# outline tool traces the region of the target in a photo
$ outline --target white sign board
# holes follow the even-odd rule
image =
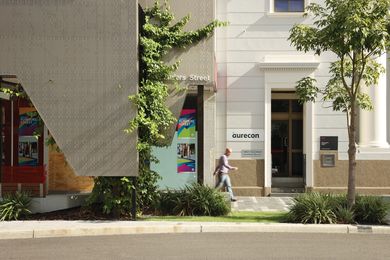
[[[227,129],[227,141],[231,141],[248,142],[257,142],[264,141],[264,129]]]
[[[244,158],[254,158],[263,159],[264,157],[264,150],[260,149],[256,150],[241,150],[241,157]]]

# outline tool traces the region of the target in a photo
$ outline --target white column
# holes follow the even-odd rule
[[[204,95],[204,160],[203,158],[204,166],[204,183],[210,186],[214,186],[214,179],[213,172],[215,168],[215,162],[216,132],[217,127],[216,124],[216,94],[209,92],[205,92]]]
[[[388,112],[387,115],[387,142],[390,143],[390,112]],[[390,90],[388,90],[386,94],[387,94],[387,107],[386,111],[390,111]],[[387,57],[387,61],[386,72],[390,69],[390,52],[388,52]],[[387,84],[389,84],[390,86],[390,73],[386,73],[387,78]]]
[[[362,147],[370,147],[371,145],[371,141],[374,140],[374,121],[373,112],[360,109],[359,114],[359,146]],[[372,95],[373,89],[373,87],[368,88],[367,86],[362,85],[361,88],[361,92],[368,94],[371,98],[373,103]]]
[[[372,102],[374,108],[373,111],[360,111],[359,130],[359,147],[372,147],[385,148],[389,147],[387,140],[387,129],[386,101],[387,97],[386,93],[387,81],[386,72],[380,75],[377,86],[363,87],[364,92],[370,95]],[[383,55],[376,60],[386,69],[386,55]]]
[[[265,85],[265,90],[264,113],[264,130],[265,128],[264,135],[264,188],[271,188],[272,186],[272,164],[271,141],[271,91],[271,87],[266,84]]]
[[[306,187],[313,187],[314,185],[313,166],[313,142],[314,144],[313,135],[314,122],[313,103],[309,102],[304,105],[304,152],[306,155],[306,176],[304,176],[306,181]]]

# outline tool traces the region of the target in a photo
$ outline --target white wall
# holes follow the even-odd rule
[[[296,23],[309,23],[311,20],[306,20],[296,14],[279,16],[269,13],[270,1],[246,0],[219,0],[217,4],[217,19],[230,21],[230,26],[220,30],[217,36],[218,86],[217,101],[217,153],[222,154],[226,146],[231,146],[234,152],[231,158],[240,158],[240,149],[264,149],[264,142],[255,143],[239,142],[230,143],[226,141],[226,129],[233,128],[259,128],[264,129],[265,118],[264,113],[264,93],[265,85],[264,72],[257,65],[268,55],[306,55],[303,53],[299,53],[292,47],[287,39],[289,35],[290,28]],[[321,103],[317,103],[312,110],[315,116],[313,133],[314,155],[318,157],[319,146],[319,136],[324,135],[340,135],[340,152],[344,154],[346,147],[344,143],[346,135],[344,114],[336,114]],[[319,57],[320,65],[314,74],[320,85],[324,85],[327,80],[329,62],[334,59],[334,55],[327,53]],[[289,89],[294,86],[285,86]]]

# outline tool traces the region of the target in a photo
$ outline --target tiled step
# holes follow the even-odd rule
[[[272,193],[268,196],[273,197],[296,197],[300,194],[302,193]]]
[[[272,187],[271,189],[271,193],[304,193],[305,191],[305,189],[301,187]]]
[[[284,187],[282,188],[272,188],[271,191],[270,197],[295,197],[299,195],[300,194],[305,192],[305,190],[304,188],[288,187]]]
[[[273,188],[277,187],[284,188],[303,188],[304,186],[304,182],[303,178],[291,177],[273,177],[272,180],[272,186]]]

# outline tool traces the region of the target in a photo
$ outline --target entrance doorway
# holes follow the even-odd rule
[[[294,92],[278,92],[276,93],[272,93],[271,110],[271,143],[272,165],[272,187],[281,187],[285,186],[290,187],[303,187],[304,168],[303,145],[303,106],[298,101]]]

